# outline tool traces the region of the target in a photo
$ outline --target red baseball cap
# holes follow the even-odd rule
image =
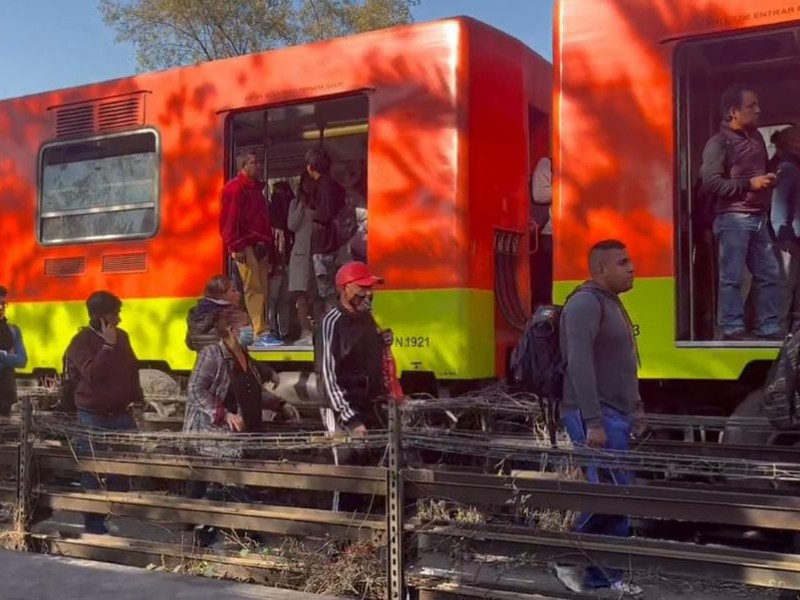
[[[338,271],[335,278],[335,283],[338,288],[342,288],[349,284],[354,283],[361,286],[370,287],[379,283],[383,283],[383,279],[370,273],[366,264],[357,261],[353,261],[342,266]]]

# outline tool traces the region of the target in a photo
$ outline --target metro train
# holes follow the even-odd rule
[[[694,226],[698,200],[694,186],[705,141],[717,130],[719,96],[731,83],[746,82],[760,91],[764,137],[798,120],[800,12],[789,0],[763,0],[757,9],[744,0],[595,0],[558,0],[555,8],[553,65],[514,38],[467,17],[416,24],[0,102],[0,233],[4,246],[0,280],[13,291],[11,317],[24,329],[30,353],[29,370],[58,369],[66,341],[85,319],[82,301],[93,289],[110,289],[125,299],[123,321],[142,360],[179,373],[192,368],[193,356],[183,344],[186,312],[209,276],[227,268],[218,233],[219,193],[240,148],[255,149],[262,155],[267,182],[298,176],[305,149],[322,143],[351,181],[359,178],[368,206],[368,263],[387,281],[376,297],[376,319],[394,330],[397,364],[407,387],[428,391],[463,383],[474,385],[504,377],[510,352],[530,311],[530,255],[537,243],[529,228],[531,174],[540,157],[553,157],[554,294],[559,301],[586,276],[586,253],[595,240],[614,237],[627,242],[637,270],[637,285],[625,298],[640,346],[643,399],[652,411],[752,415],[758,412],[758,389],[778,347],[773,342],[715,340],[715,286],[708,234]],[[257,353],[286,370],[310,369],[313,351],[286,345]]]

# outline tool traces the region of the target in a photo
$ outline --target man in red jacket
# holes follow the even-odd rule
[[[235,261],[244,285],[245,303],[256,334],[255,346],[273,346],[281,344],[281,340],[270,332],[266,312],[266,299],[268,295],[269,251],[272,246],[272,231],[266,199],[263,194],[264,183],[257,178],[258,166],[256,153],[251,151],[238,156],[239,174],[223,187],[220,230],[225,249]]]

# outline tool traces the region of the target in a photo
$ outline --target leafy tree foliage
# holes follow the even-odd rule
[[[117,42],[131,42],[136,48],[138,67],[144,71],[246,54],[283,46],[320,40],[407,23],[413,20],[411,9],[421,0],[99,0],[99,7],[105,23],[115,30]]]

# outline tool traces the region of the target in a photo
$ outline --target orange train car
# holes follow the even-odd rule
[[[255,149],[263,157],[264,177],[269,183],[299,176],[305,150],[321,143],[332,156],[340,180],[364,192],[368,209],[368,263],[387,280],[376,298],[376,317],[395,331],[398,366],[403,373],[422,373],[440,380],[482,380],[500,376],[527,305],[527,231],[530,175],[537,159],[549,152],[549,118],[553,67],[516,39],[469,18],[452,18],[66,89],[0,101],[0,237],[3,241],[0,281],[11,290],[10,318],[22,327],[30,357],[27,370],[58,369],[68,340],[86,320],[83,301],[93,290],[108,289],[124,299],[123,323],[141,360],[180,372],[191,369],[195,356],[184,345],[187,312],[210,276],[226,268],[218,228],[220,190],[240,149]],[[300,348],[280,347],[258,355],[262,359],[293,365],[310,362],[313,354]]]
[[[635,289],[623,298],[635,323],[640,346],[644,400],[651,410],[718,414],[735,409],[741,415],[758,415],[758,389],[776,352],[776,343],[753,341],[721,341],[715,339],[716,287],[712,233],[699,225],[697,183],[704,144],[720,127],[719,101],[725,88],[740,82],[758,91],[762,110],[760,128],[768,144],[772,132],[800,121],[800,5],[790,0],[764,0],[756,4],[743,0],[592,0],[558,0],[555,15],[553,128],[554,132],[554,185],[555,297],[562,299],[585,275],[585,256],[592,242],[613,236],[628,243],[638,273]]]

